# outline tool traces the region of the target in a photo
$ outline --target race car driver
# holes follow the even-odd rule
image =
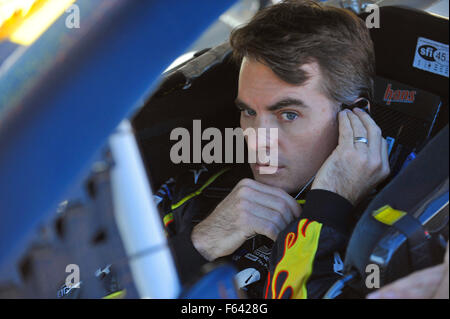
[[[237,280],[239,287],[247,292],[247,296],[253,298],[320,298],[339,276],[340,264],[352,226],[352,209],[379,183],[389,174],[387,147],[379,128],[366,112],[358,108],[350,110],[343,106],[361,103],[369,108],[373,88],[374,58],[373,45],[364,22],[350,12],[332,7],[322,6],[313,1],[288,0],[260,11],[247,25],[233,31],[230,40],[234,56],[241,65],[236,105],[241,112],[240,128],[277,128],[277,138],[271,136],[265,146],[247,139],[248,149],[260,152],[278,146],[278,161],[273,174],[261,174],[261,168],[271,165],[259,162],[222,168],[203,166],[166,182],[155,195],[176,259],[183,284],[191,281],[204,263],[221,259],[229,260],[239,269]]]

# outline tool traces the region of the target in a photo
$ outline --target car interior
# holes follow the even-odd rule
[[[438,193],[442,195],[446,190],[448,199],[448,160],[448,144],[443,143],[445,132],[433,143],[441,145],[430,160],[417,159],[415,165],[422,164],[417,170],[410,169],[396,178],[422,150],[432,153],[434,149],[423,149],[439,133],[448,129],[448,76],[414,67],[413,62],[419,46],[418,39],[425,38],[441,43],[448,42],[448,20],[425,12],[409,8],[392,6],[379,8],[384,28],[372,28],[370,32],[375,46],[376,62],[375,93],[372,102],[371,115],[380,127],[389,144],[391,175],[372,197],[372,203],[367,208],[356,229],[347,254],[346,266],[348,274],[356,267],[360,280],[352,287],[359,292],[367,292],[363,287],[364,270],[362,266],[366,264],[369,258],[386,231],[371,225],[376,231],[370,236],[359,230],[367,228],[367,219],[372,225],[374,218],[366,218],[374,209],[374,204],[382,206],[377,195],[381,195],[386,204],[396,205],[419,215],[425,212],[415,207]],[[171,145],[167,143],[171,130],[176,127],[186,127],[192,134],[192,121],[200,118],[206,127],[218,127],[224,133],[225,127],[239,127],[239,116],[234,105],[237,90],[238,68],[232,58],[230,46],[225,43],[217,47],[199,52],[189,61],[167,72],[161,86],[134,118],[133,125],[149,174],[153,189],[157,189],[166,180],[189,168],[193,164],[173,164],[170,160],[169,153]],[[427,265],[411,265],[400,267],[401,260],[409,260],[404,237],[401,250],[400,245],[389,247],[389,253],[393,254],[403,250],[396,258],[385,256],[382,266],[384,278],[383,284]],[[441,236],[440,242],[448,241],[448,200],[447,209],[440,207],[434,211],[434,223],[443,226],[433,228],[437,237]],[[437,242],[438,247],[428,265],[442,258],[445,251]],[[425,181],[435,175],[435,180],[427,189]],[[410,180],[412,175],[419,182],[412,184],[403,180]],[[398,203],[397,197],[405,198],[405,203]],[[403,196],[404,192],[416,196]],[[432,217],[421,222],[429,223]],[[362,14],[361,18],[365,18],[368,14]],[[441,72],[446,72],[443,65]]]
[[[380,8],[383,27],[370,29],[375,48],[376,60],[375,94],[372,101],[371,115],[380,127],[389,144],[389,156],[392,173],[389,179],[373,193],[357,223],[345,256],[344,280],[331,288],[325,298],[360,298],[365,296],[365,265],[370,262],[381,266],[383,285],[412,272],[437,263],[444,256],[443,246],[448,240],[448,56],[443,58],[447,64],[413,65],[421,47],[436,42],[448,46],[448,19],[406,7],[388,6]],[[129,298],[139,298],[122,241],[115,223],[109,169],[115,165],[111,153],[106,146],[101,156],[104,165],[93,170],[82,186],[86,193],[84,198],[62,203],[54,219],[40,230],[20,262],[12,280],[0,283],[0,298],[38,297],[47,298],[64,297],[59,291],[64,285],[64,276],[55,275],[55,269],[62,269],[76,257],[81,267],[94,275],[84,281],[84,289],[78,289],[69,298],[95,298],[122,292]],[[153,192],[170,178],[199,164],[174,164],[170,159],[170,149],[176,141],[170,141],[170,132],[177,127],[185,127],[192,135],[194,119],[201,119],[202,128],[217,127],[224,133],[226,128],[238,128],[240,114],[234,103],[237,93],[239,67],[232,57],[232,50],[227,42],[218,46],[197,51],[191,59],[165,72],[159,86],[130,120]],[[410,213],[413,217],[409,224],[402,223],[384,224],[374,217],[373,212],[387,206]],[[206,285],[204,280],[183,289],[184,296],[209,297],[207,289],[195,289],[197,284]],[[423,256],[417,263],[415,256]],[[209,285],[218,277],[211,277]],[[195,294],[186,293],[191,289]]]

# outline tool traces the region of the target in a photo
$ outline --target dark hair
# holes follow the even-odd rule
[[[313,1],[303,0],[288,0],[264,9],[257,13],[249,23],[244,26],[233,31],[230,38],[234,58],[240,62],[245,57],[251,58],[267,65],[278,76],[287,83],[300,85],[308,79],[308,74],[299,68],[303,65],[310,62],[317,62],[319,66],[324,79],[323,88],[328,97],[337,102],[349,104],[355,99],[362,96],[371,100],[373,93],[373,78],[375,66],[375,56],[372,42],[364,21],[350,11],[335,7],[321,5]]]

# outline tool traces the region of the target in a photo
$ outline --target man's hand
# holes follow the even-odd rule
[[[449,299],[449,250],[447,244],[447,249],[444,261],[442,264],[419,271],[415,272],[404,278],[398,280],[380,289],[376,292],[368,295],[367,299],[432,299]]]
[[[231,254],[243,244],[250,237],[257,234],[262,234],[275,241],[279,232],[285,228],[291,221],[300,216],[301,209],[298,203],[288,194],[283,190],[257,182],[251,179],[243,179],[236,185],[232,191],[215,209],[206,219],[194,227],[191,237],[194,246],[202,256],[211,261],[217,258]]]
[[[353,112],[349,110],[344,110],[339,113],[339,141],[337,147],[324,163],[318,172],[312,185],[312,189],[322,189],[331,191],[340,195],[348,200],[354,205],[360,200],[372,189],[380,182],[388,176],[390,172],[386,139],[382,137],[380,129],[368,114],[360,109],[355,108]],[[367,138],[368,144],[353,141],[355,137],[362,137]]]

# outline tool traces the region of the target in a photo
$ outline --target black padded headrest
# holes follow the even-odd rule
[[[389,146],[389,156],[391,171],[391,177],[394,177],[402,168],[406,159],[410,156],[419,153],[430,137],[442,105],[440,97],[432,93],[391,80],[376,76],[374,97],[371,109],[371,114],[373,118],[382,130],[383,134],[387,141]]]
[[[388,6],[380,8],[380,28],[370,28],[370,34],[375,46],[376,64],[376,75],[433,93],[441,98],[443,104],[434,129],[433,136],[448,123],[448,97],[449,75],[448,63],[449,59],[448,53],[449,35],[448,19],[421,11],[405,7]],[[369,13],[365,13],[360,16],[365,19]]]

